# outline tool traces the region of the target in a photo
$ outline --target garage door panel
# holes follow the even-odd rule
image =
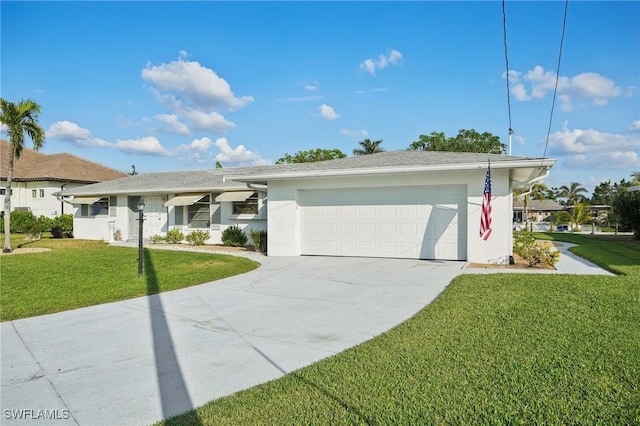
[[[466,230],[460,228],[459,217],[466,218],[466,189],[463,185],[442,187],[413,187],[305,190],[300,191],[299,200],[301,211],[301,254],[437,259],[463,260],[466,255]]]

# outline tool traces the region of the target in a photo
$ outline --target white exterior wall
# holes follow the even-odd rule
[[[73,209],[71,205],[65,203],[63,213],[61,201],[60,203],[52,193],[60,191],[63,183],[48,181],[32,181],[28,182],[18,181],[13,181],[12,186],[11,209],[28,207],[33,214],[37,217],[43,215],[50,218],[53,218],[62,214],[69,214],[73,213]],[[63,188],[68,189],[84,186],[84,184],[68,183]],[[5,195],[0,195],[0,205],[4,208]],[[3,180],[0,184],[0,188],[6,188],[6,181]],[[37,197],[33,198],[32,191],[36,190]],[[40,197],[40,190],[44,190],[44,197]]]
[[[351,177],[278,180],[269,181],[268,218],[268,252],[270,256],[300,256],[301,238],[300,209],[298,199],[298,189],[342,188],[379,187],[465,185],[467,189],[467,207],[466,230],[467,260],[471,262],[487,263],[497,261],[506,261],[511,253],[512,221],[510,206],[509,171],[505,169],[492,170],[492,215],[493,233],[487,242],[479,237],[479,227],[486,169],[481,167],[476,171],[466,171],[427,173],[408,173],[388,175],[362,176]]]
[[[74,210],[74,237],[80,239],[111,241],[110,224],[114,233],[119,230],[121,237],[124,241],[136,238],[139,224],[137,211],[133,212],[134,220],[130,220],[130,213],[128,205],[128,195],[118,195],[115,210],[110,205],[110,215],[89,216],[85,217],[80,216],[80,206],[65,205]],[[258,215],[233,215],[231,202],[220,202],[221,214],[221,225],[211,224],[208,230],[211,236],[207,244],[221,244],[221,233],[229,226],[238,225],[248,236],[251,228],[261,230],[267,230],[265,192],[259,192]],[[164,202],[178,194],[155,194],[142,196],[142,200],[145,204],[143,234],[143,239],[148,239],[154,235],[164,235],[168,230],[176,227],[174,209],[183,207],[164,207]],[[177,226],[185,236],[196,230],[208,231],[207,229],[191,228],[187,224]],[[185,208],[184,216],[186,222],[188,214]]]

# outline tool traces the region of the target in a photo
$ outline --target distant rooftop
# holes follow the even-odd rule
[[[127,174],[68,153],[46,154],[29,149],[25,147],[19,159],[15,160],[13,181],[54,181],[84,183],[102,182],[127,176]],[[0,140],[0,179],[6,180],[11,148],[10,143],[4,140]]]

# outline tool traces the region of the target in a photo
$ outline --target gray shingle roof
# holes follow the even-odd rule
[[[544,200],[530,200],[528,208],[532,211],[559,211],[567,209],[567,207],[562,205],[555,201],[546,199]],[[516,199],[513,204],[514,210],[524,210],[524,203],[522,199]]]
[[[489,154],[442,152],[404,150],[386,152],[355,157],[350,157],[313,163],[285,164],[235,168],[227,168],[149,173],[136,175],[65,191],[65,195],[101,195],[131,193],[151,193],[155,192],[174,193],[246,188],[246,184],[232,181],[233,177],[249,177],[255,175],[270,175],[303,172],[342,170],[375,169],[406,167],[451,165],[456,164],[485,164],[489,158],[493,164],[514,161],[531,160],[535,158]]]

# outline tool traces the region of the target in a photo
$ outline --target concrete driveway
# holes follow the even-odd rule
[[[406,320],[434,299],[462,269],[464,262],[446,262],[388,259],[311,257],[277,258],[259,257],[264,266],[247,274],[167,293],[43,316],[1,323],[1,424],[146,425],[199,406],[211,400],[281,376],[367,340]]]

